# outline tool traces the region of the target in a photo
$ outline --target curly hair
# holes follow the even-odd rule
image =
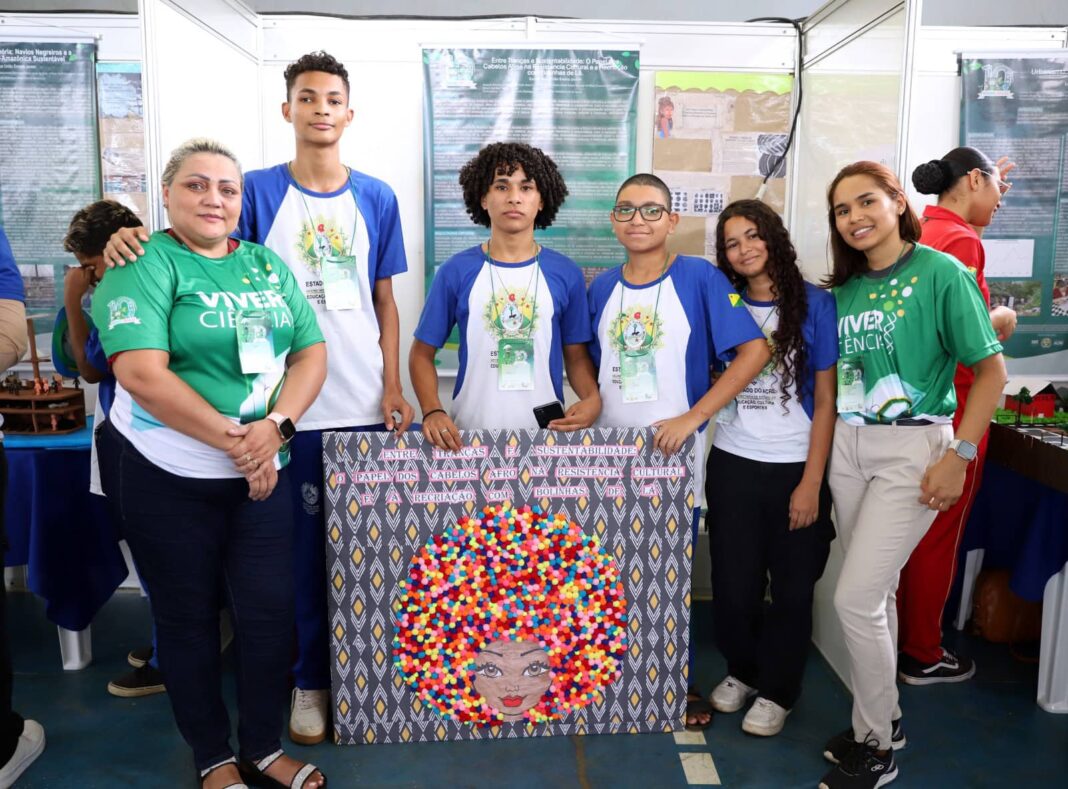
[[[522,714],[530,722],[558,721],[573,710],[588,705],[620,677],[627,646],[627,605],[617,566],[595,536],[588,535],[562,513],[548,519],[537,506],[517,509],[483,508],[481,517],[464,517],[431,540],[414,556],[395,609],[394,667],[423,702],[443,717],[476,725],[498,725],[505,720],[503,714],[486,702],[474,687],[477,656],[486,645],[504,639],[538,642],[546,651],[552,671],[551,685],[540,701]]]
[[[806,395],[808,354],[803,334],[803,326],[808,310],[808,299],[803,278],[797,263],[797,254],[780,216],[771,208],[760,200],[746,199],[733,202],[720,214],[716,230],[716,252],[718,264],[737,291],[743,291],[747,283],[746,278],[736,272],[728,262],[725,244],[725,224],[732,217],[743,217],[756,225],[758,237],[765,242],[768,257],[765,270],[771,280],[772,293],[778,309],[778,325],[771,338],[773,361],[780,372],[781,405],[788,413],[791,389],[796,385],[798,402]]]
[[[848,177],[859,175],[871,177],[880,189],[892,198],[906,195],[894,172],[881,163],[863,160],[844,166],[830,183],[827,194],[829,233],[833,264],[832,273],[822,281],[825,287],[835,287],[843,285],[855,275],[869,270],[866,254],[848,245],[837,229],[834,206],[834,193],[840,182]],[[905,210],[899,218],[898,227],[903,242],[918,243],[922,230],[921,220],[905,198]]]
[[[322,50],[306,54],[287,66],[284,72],[287,99],[290,97],[297,77],[306,72],[323,72],[340,77],[345,87],[346,96],[350,95],[350,85],[348,73],[345,66],[328,53]]]
[[[522,169],[527,178],[533,180],[542,199],[543,205],[535,218],[534,226],[538,229],[549,228],[569,192],[555,162],[540,149],[521,143],[505,143],[497,142],[485,147],[460,170],[459,179],[467,212],[476,224],[488,227],[492,224],[488,213],[480,204],[498,175],[510,176],[518,169]]]
[[[78,210],[72,218],[63,241],[64,249],[69,252],[87,257],[94,257],[102,253],[111,235],[119,229],[126,227],[141,227],[143,223],[130,209],[113,200],[100,200]]]

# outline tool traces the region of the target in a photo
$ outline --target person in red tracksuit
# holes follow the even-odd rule
[[[989,433],[980,441],[975,459],[968,465],[963,495],[950,509],[940,512],[901,572],[897,596],[899,631],[898,678],[905,683],[915,685],[965,681],[975,674],[975,664],[970,658],[953,654],[942,646],[942,614],[956,570],[957,550],[980,482]],[[1002,159],[996,164],[975,148],[962,147],[951,150],[941,159],[920,164],[912,174],[913,184],[920,193],[938,195],[937,205],[925,207],[921,243],[954,256],[974,274],[987,305],[991,299],[984,274],[985,254],[980,239],[981,230],[989,225],[1010,185],[1001,179],[1012,167]],[[958,364],[954,382],[958,406],[952,423],[957,428],[975,375],[970,368]],[[991,320],[1001,342],[1015,331],[1016,313],[1001,305],[991,310]]]

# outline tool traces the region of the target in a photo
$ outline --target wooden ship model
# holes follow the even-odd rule
[[[56,373],[51,380],[42,378],[32,319],[27,319],[33,380],[25,380],[12,373],[0,382],[0,414],[3,418],[2,431],[9,434],[59,434],[75,432],[86,426],[85,392],[78,386],[78,379],[74,379],[74,387],[63,386],[64,378]]]

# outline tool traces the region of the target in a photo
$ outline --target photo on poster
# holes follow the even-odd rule
[[[1042,315],[1042,280],[988,280],[991,307],[1004,306],[1015,310],[1019,318],[1036,317]]]

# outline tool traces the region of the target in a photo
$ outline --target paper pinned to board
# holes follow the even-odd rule
[[[1030,279],[1033,273],[1034,239],[983,239],[982,243],[985,251],[985,278],[1009,278]]]

